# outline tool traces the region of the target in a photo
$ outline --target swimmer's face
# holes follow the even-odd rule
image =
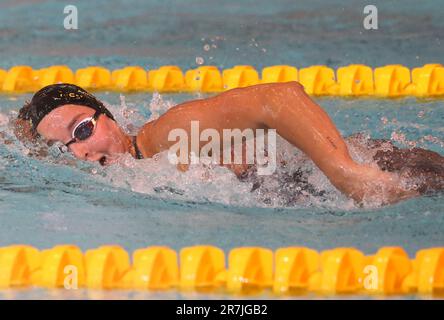
[[[86,139],[81,141],[77,141],[69,145],[69,150],[79,159],[91,161],[99,161],[103,164],[112,162],[119,154],[128,152],[128,138],[115,121],[109,118],[105,115],[101,114],[98,119],[92,135]],[[64,105],[53,110],[43,118],[37,127],[37,131],[43,138],[49,142],[59,141],[65,144],[71,140],[74,128],[85,119],[94,115],[95,110],[86,106],[70,105]]]

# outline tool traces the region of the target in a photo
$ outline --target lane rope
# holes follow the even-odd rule
[[[184,291],[224,292],[230,294],[245,294],[266,290],[276,295],[289,295],[310,293],[335,295],[342,294],[367,295],[392,295],[419,294],[436,296],[444,294],[444,247],[422,249],[417,252],[415,258],[411,259],[401,247],[382,247],[374,255],[366,255],[354,248],[336,248],[320,252],[304,247],[290,247],[280,248],[274,251],[261,247],[241,247],[230,249],[227,261],[224,250],[210,245],[201,245],[182,248],[179,253],[166,246],[154,246],[135,250],[131,257],[125,249],[117,245],[106,245],[83,252],[76,245],[58,245],[50,249],[40,250],[28,245],[13,245],[0,248],[0,288],[20,288],[25,287],[109,289],[150,290],[173,289]]]
[[[91,66],[74,71],[64,65],[56,65],[40,69],[34,69],[29,66],[14,66],[8,70],[0,70],[0,92],[8,94],[34,92],[47,85],[64,82],[78,85],[86,89],[98,91],[109,91],[128,92],[151,91],[172,93],[177,92],[216,92],[263,83],[298,81],[303,85],[307,93],[311,95],[398,97],[405,96],[430,97],[444,96],[444,66],[440,64],[427,64],[421,67],[410,69],[401,65],[390,65],[374,68],[360,64],[354,64],[334,69],[321,65],[316,65],[298,69],[288,65],[279,65],[262,68],[261,75],[254,67],[247,65],[239,65],[220,71],[216,66],[203,66],[183,72],[178,66],[170,65],[154,69],[148,69],[138,66],[128,66],[122,69],[112,70],[99,66]]]

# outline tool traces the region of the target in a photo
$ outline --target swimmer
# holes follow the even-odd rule
[[[281,83],[261,84],[243,88],[232,89],[209,98],[184,102],[170,109],[156,120],[146,123],[135,136],[128,136],[118,124],[109,110],[96,98],[81,88],[71,84],[58,84],[48,86],[35,93],[31,101],[22,107],[15,123],[15,132],[19,139],[35,139],[39,137],[49,143],[60,141],[78,158],[89,161],[98,161],[103,165],[113,162],[119,154],[129,153],[135,158],[139,159],[152,157],[158,153],[169,149],[175,142],[168,139],[169,132],[174,129],[182,129],[190,134],[192,121],[199,121],[200,130],[208,128],[216,129],[222,137],[222,129],[275,129],[278,134],[307,155],[326,176],[337,189],[357,202],[376,200],[384,204],[388,204],[416,196],[426,189],[438,189],[443,187],[443,157],[430,151],[420,155],[424,160],[432,154],[438,164],[436,171],[423,173],[434,177],[437,182],[429,188],[413,188],[409,183],[405,183],[406,170],[390,161],[391,153],[379,155],[379,167],[358,163],[352,159],[346,144],[328,114],[308,96],[298,82]],[[227,165],[239,178],[249,168],[246,164]],[[416,152],[402,151],[406,154],[397,153],[398,163],[407,156]],[[178,165],[182,170],[186,170],[186,166]],[[427,161],[423,161],[424,166],[427,167]]]

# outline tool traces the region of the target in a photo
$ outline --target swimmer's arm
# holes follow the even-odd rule
[[[346,158],[348,153],[345,143],[334,125],[326,113],[309,98],[305,93],[302,86],[296,82],[265,84],[230,90],[210,98],[190,101],[177,105],[156,120],[146,124],[139,133],[140,145],[145,155],[150,156],[168,148],[176,142],[168,142],[168,134],[172,129],[181,128],[191,134],[190,121],[199,121],[199,131],[209,128],[217,129],[221,134],[223,129],[232,129],[237,128],[242,130],[247,128],[256,129],[276,128],[278,133],[306,153],[314,151],[316,155],[324,156],[326,151],[343,153]],[[322,142],[322,150],[312,150],[312,139]]]
[[[138,143],[144,156],[149,157],[168,148],[177,141],[168,141],[168,134],[173,129],[184,129],[191,136],[191,121],[199,121],[199,131],[209,128],[216,129],[222,137],[222,129],[276,129],[278,134],[308,155],[338,189],[358,201],[362,200],[369,182],[374,181],[385,181],[386,177],[384,172],[360,165],[352,160],[344,140],[326,112],[307,95],[300,84],[295,82],[264,84],[230,90],[210,98],[185,102],[174,107],[156,120],[145,125],[138,135]]]

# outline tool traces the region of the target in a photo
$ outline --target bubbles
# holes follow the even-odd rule
[[[426,135],[418,141],[421,143],[428,142],[432,143],[436,145],[438,145],[442,148],[444,148],[444,140],[441,139],[435,136],[431,135]]]
[[[196,57],[196,58],[195,60],[197,65],[203,65],[205,61],[203,57]]]
[[[417,143],[414,141],[409,141],[404,133],[400,133],[395,131],[391,133],[391,139],[396,142],[400,143],[401,145],[405,145],[411,147],[416,147]]]
[[[193,165],[185,172],[180,171],[168,161],[168,152],[165,151],[150,159],[136,160],[129,155],[122,156],[117,163],[103,169],[104,175],[102,181],[107,182],[117,187],[129,187],[132,191],[154,196],[159,198],[205,202],[213,202],[242,205],[243,204],[254,205],[254,197],[245,199],[245,195],[251,190],[251,186],[241,182],[227,169],[217,166],[218,167],[207,166],[199,164]]]

